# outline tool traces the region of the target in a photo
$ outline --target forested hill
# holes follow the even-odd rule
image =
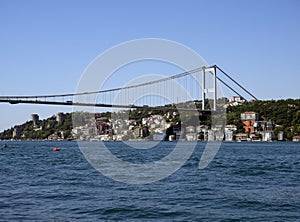
[[[278,100],[260,101],[256,101],[246,102],[240,105],[236,106],[229,106],[227,109],[227,124],[235,124],[239,126],[238,128],[241,129],[240,115],[242,112],[253,111],[259,113],[259,119],[266,121],[271,121],[277,126],[274,131],[284,131],[286,135],[290,140],[293,135],[300,135],[300,99],[289,99],[285,100]]]
[[[19,125],[15,126],[0,133],[0,139],[3,140],[12,139],[13,137],[13,133],[16,128],[18,128],[18,129],[21,139],[46,139],[51,135],[55,133],[59,133],[59,134],[63,133],[65,138],[66,138],[70,137],[72,128],[72,115],[69,113],[65,113],[67,114],[63,114],[63,122],[61,123],[57,122],[56,119],[55,115],[49,118],[43,120],[39,120],[37,126],[34,126],[33,122],[31,121],[27,121],[26,123]]]

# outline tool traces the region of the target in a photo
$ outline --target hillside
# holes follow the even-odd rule
[[[289,99],[285,100],[280,100],[260,101],[256,101],[246,102],[238,106],[229,106],[227,109],[227,124],[234,124],[238,126],[238,131],[243,132],[243,125],[240,119],[240,114],[243,112],[251,111],[259,113],[259,120],[272,121],[276,126],[274,130],[275,135],[280,131],[284,131],[285,135],[287,139],[291,140],[294,135],[300,135],[300,99]]]
[[[241,113],[249,111],[257,112],[259,115],[259,119],[265,121],[271,121],[275,124],[274,132],[276,136],[279,131],[283,131],[286,139],[291,140],[293,136],[300,135],[300,99],[289,99],[285,100],[256,101],[246,102],[237,106],[228,106],[227,111],[227,124],[233,124],[237,126],[237,132],[244,132],[243,124],[240,118]],[[62,116],[63,121],[59,122],[57,121],[55,115],[45,120],[39,120],[35,127],[33,121],[28,121],[21,125],[15,126],[10,129],[6,130],[0,134],[0,139],[3,140],[13,139],[14,131],[17,127],[19,136],[14,139],[45,139],[54,138],[72,139],[71,135],[72,127],[72,113],[67,113]],[[129,116],[132,119],[136,121],[136,125],[140,125],[143,117],[147,117],[150,115],[163,115],[168,111],[164,110],[152,110],[149,108],[130,111]],[[166,120],[178,124],[180,120],[179,115],[175,118]],[[103,116],[109,118],[111,113],[107,112],[105,113],[97,114],[97,118]],[[201,121],[201,124],[205,124],[209,125],[209,119]],[[201,102],[196,102],[197,107],[200,107]]]
[[[71,134],[72,126],[72,115],[69,113],[65,113],[67,114],[62,114],[63,120],[61,123],[57,121],[56,122],[56,117],[54,115],[51,117],[44,120],[39,120],[36,127],[32,121],[27,121],[26,123],[12,127],[13,128],[3,131],[5,132],[0,133],[0,139],[3,140],[13,139],[13,135],[15,128],[16,130],[17,127],[19,136],[14,139],[46,139],[50,136],[54,134],[63,134],[65,138],[69,138]]]

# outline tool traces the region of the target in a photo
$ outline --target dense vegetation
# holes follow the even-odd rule
[[[38,124],[35,128],[32,121],[28,121],[25,123],[21,125],[15,126],[10,129],[4,131],[4,132],[0,133],[0,139],[3,140],[11,139],[13,135],[14,128],[17,127],[22,139],[46,139],[51,135],[55,133],[61,134],[63,131],[64,138],[66,138],[70,137],[72,128],[72,115],[69,113],[63,114],[63,116],[64,121],[62,123],[58,123],[55,116],[53,116],[47,119],[38,121]]]
[[[291,99],[286,100],[256,101],[246,102],[238,106],[229,106],[227,109],[227,124],[236,124],[239,132],[243,132],[243,124],[240,119],[240,113],[248,111],[258,112],[260,120],[268,121],[272,121],[276,126],[274,130],[276,136],[279,131],[285,132],[285,138],[291,140],[293,136],[300,135],[300,99],[295,100]],[[53,116],[45,120],[40,120],[37,127],[34,127],[33,122],[29,121],[23,124],[4,131],[0,135],[0,140],[11,139],[13,134],[14,128],[18,127],[20,133],[23,139],[46,139],[53,134],[61,134],[63,131],[64,138],[70,138],[72,127],[72,114],[68,113],[63,115],[64,122],[60,123],[57,122],[55,116]],[[147,117],[151,115],[164,115],[165,113],[174,111],[173,106],[169,104],[170,110],[162,109],[154,109],[148,108],[133,110],[128,113],[129,118],[135,120],[137,124],[141,124],[142,117]],[[184,112],[180,111],[181,116],[172,116],[166,121],[172,122],[176,125],[180,125],[181,122],[184,122]],[[110,118],[111,113],[107,112],[105,113],[97,114],[96,117],[105,117]],[[210,119],[201,119],[201,124],[205,124],[209,125]],[[78,114],[76,122],[81,123],[81,116]],[[197,101],[196,106],[201,108],[201,102]],[[190,121],[198,121],[194,118]]]
[[[227,109],[227,124],[234,124],[238,126],[238,130],[241,131],[243,130],[242,126],[244,126],[240,120],[240,115],[242,112],[251,111],[258,112],[260,120],[268,121],[272,121],[276,126],[274,130],[275,137],[279,131],[283,131],[287,139],[291,140],[294,135],[300,135],[300,99],[295,100],[293,99],[288,99],[286,100],[280,100],[274,101],[276,100],[264,101],[256,101],[246,102],[241,105],[237,106],[229,106]]]

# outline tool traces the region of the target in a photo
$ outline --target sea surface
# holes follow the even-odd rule
[[[199,170],[198,165],[205,143],[198,143],[191,157],[181,168],[169,177],[153,183],[141,185],[132,185],[116,181],[103,175],[92,167],[82,154],[76,142],[48,142],[44,141],[24,142],[5,142],[1,141],[0,146],[0,221],[294,221],[300,221],[300,143],[279,142],[267,143],[223,143],[215,158],[206,169]],[[174,147],[174,142],[164,142],[159,144],[159,149],[147,150],[138,150],[139,154],[135,154],[130,150],[126,151],[128,147],[121,142],[108,142],[107,146],[116,154],[121,150],[120,158],[129,160],[138,155],[140,164],[150,156],[154,160],[161,158],[162,153],[171,152]],[[52,147],[59,147],[60,151],[54,152]],[[139,155],[143,152],[149,152],[144,155]],[[8,148],[2,147],[6,143]]]

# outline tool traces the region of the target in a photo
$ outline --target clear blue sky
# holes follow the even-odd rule
[[[122,42],[140,38],[163,38],[179,42],[193,49],[203,57],[210,64],[217,64],[227,71],[243,85],[261,99],[300,98],[299,84],[300,80],[299,66],[300,62],[300,0],[253,0],[249,1],[231,0],[209,0],[205,1],[197,0],[180,1],[172,0],[161,1],[155,0],[147,1],[85,0],[25,0],[0,0],[0,72],[1,80],[0,95],[27,95],[74,92],[81,75],[88,64],[99,54],[113,46]],[[42,119],[60,111],[69,112],[72,108],[29,105],[18,105],[0,104],[0,131],[16,124],[20,124],[28,120],[31,113],[38,113]]]

